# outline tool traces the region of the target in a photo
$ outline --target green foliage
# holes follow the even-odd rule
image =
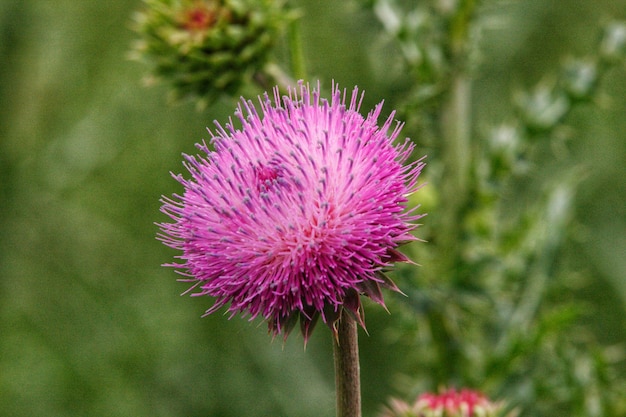
[[[583,178],[581,167],[559,168],[549,180],[535,177],[541,154],[556,148],[569,117],[576,107],[593,105],[603,76],[615,65],[625,63],[623,32],[626,25],[618,22],[609,23],[594,52],[585,59],[567,59],[553,82],[543,81],[529,92],[522,90],[515,97],[511,120],[488,130],[485,136],[469,131],[472,121],[464,106],[470,106],[470,80],[481,68],[472,59],[476,45],[471,33],[478,30],[480,9],[469,10],[478,4],[460,1],[445,11],[428,4],[403,9],[399,2],[383,0],[370,4],[388,33],[406,50],[423,51],[438,50],[437,56],[447,58],[437,66],[429,65],[428,54],[421,54],[422,59],[403,59],[415,78],[416,87],[407,93],[407,107],[418,120],[431,120],[429,137],[441,138],[445,143],[432,145],[437,158],[429,161],[430,186],[441,191],[436,204],[428,209],[438,217],[432,222],[428,245],[414,245],[413,258],[424,259],[427,266],[418,281],[406,268],[402,274],[408,294],[403,316],[406,324],[395,329],[397,338],[416,348],[404,384],[410,380],[417,391],[444,385],[482,387],[517,407],[523,416],[549,415],[588,416],[622,415],[625,411],[622,397],[626,383],[617,370],[624,358],[614,355],[615,347],[602,345],[580,318],[590,312],[575,295],[575,289],[591,278],[568,270],[559,260],[572,223],[575,192]],[[440,92],[436,102],[423,112],[423,89]],[[431,18],[411,20],[406,17],[429,10]],[[420,27],[424,34],[410,25],[411,21],[430,23]],[[453,175],[461,175],[464,181],[455,187]],[[568,159],[552,150],[561,165]]]

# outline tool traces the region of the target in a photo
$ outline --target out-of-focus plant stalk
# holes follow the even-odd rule
[[[297,80],[308,80],[305,60],[302,43],[299,16],[294,11],[287,26],[287,45],[289,52],[289,59],[290,63],[287,71],[274,62],[270,62],[264,67],[264,71],[255,74],[255,82],[262,88],[269,91],[274,85],[278,85],[281,91],[286,94],[289,87],[295,87]]]
[[[445,209],[440,230],[440,236],[442,247],[446,248],[443,267],[443,272],[449,272],[458,256],[459,244],[461,230],[458,221],[468,196],[468,181],[470,174],[471,150],[471,83],[466,64],[467,44],[469,36],[469,26],[475,4],[473,0],[461,1],[451,19],[449,28],[451,61],[454,67],[451,76],[450,85],[447,98],[443,105],[441,117],[441,132],[443,137],[442,156],[445,179],[442,192],[442,205]]]
[[[471,127],[470,114],[471,82],[463,72],[454,75],[448,99],[444,106],[441,121],[441,130],[443,135],[444,145],[443,149],[444,153],[445,167],[447,171],[446,182],[448,190],[445,197],[449,203],[455,203],[448,206],[458,208],[463,202],[467,191],[468,175],[471,155],[470,138],[470,131]],[[458,224],[453,228],[458,230]]]
[[[300,18],[295,18],[288,24],[288,38],[291,67],[292,76],[297,80],[307,80],[307,74],[305,61],[302,44],[302,40],[300,26]]]

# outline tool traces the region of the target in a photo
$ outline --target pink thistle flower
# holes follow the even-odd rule
[[[208,295],[216,300],[205,316],[227,305],[231,316],[240,313],[253,319],[260,316],[267,320],[272,335],[282,334],[286,338],[299,319],[305,343],[319,317],[336,332],[335,325],[343,307],[364,326],[360,295],[364,294],[384,306],[381,288],[398,289],[384,273],[396,262],[409,262],[408,258],[395,249],[400,245],[417,239],[410,233],[421,216],[405,209],[407,197],[417,189],[417,179],[424,165],[422,159],[405,165],[414,147],[408,139],[394,146],[402,125],[393,121],[393,112],[380,128],[376,124],[382,108],[382,102],[364,118],[359,112],[362,97],[356,87],[347,106],[346,93],[333,86],[331,102],[320,97],[319,91],[301,83],[281,100],[276,87],[273,102],[266,94],[260,99],[261,115],[251,101],[242,100],[235,114],[243,127],[237,129],[231,120],[224,128],[216,121],[217,131],[211,134],[212,151],[205,142],[197,146],[206,156],[184,156],[191,179],[174,176],[184,186],[184,194],[162,199],[162,210],[174,223],[160,223],[159,240],[183,253],[177,257],[182,261],[166,265],[179,268],[196,296]]]
[[[458,391],[450,389],[439,394],[425,393],[420,396],[417,401],[418,407],[435,411],[444,411],[450,415],[468,417],[474,416],[475,410],[482,407],[489,405],[489,400],[483,394],[476,391],[465,389]]]
[[[440,394],[428,393],[421,394],[413,404],[409,404],[403,401],[396,399],[390,400],[390,407],[383,410],[380,417],[493,417],[501,415],[503,410],[504,404],[500,402],[495,403],[491,401],[483,394],[477,391],[466,389],[458,391],[454,389],[443,390]],[[513,411],[507,415],[513,417],[517,414]]]

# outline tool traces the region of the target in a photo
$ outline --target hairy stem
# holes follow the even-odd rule
[[[334,342],[334,356],[335,372],[337,417],[361,417],[360,369],[359,362],[357,325],[356,321],[348,314],[344,310],[338,323],[337,336]]]

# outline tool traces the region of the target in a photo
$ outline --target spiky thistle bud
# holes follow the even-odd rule
[[[277,1],[265,0],[145,0],[145,9],[135,15],[135,29],[141,37],[134,45],[131,58],[146,61],[153,67],[147,81],[167,80],[172,86],[172,98],[176,100],[187,97],[199,98],[201,104],[207,104],[221,94],[235,94],[241,85],[263,69],[281,23],[287,16]]]

